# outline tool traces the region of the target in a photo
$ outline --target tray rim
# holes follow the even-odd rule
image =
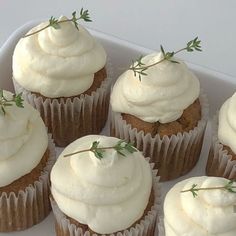
[[[92,29],[86,26],[87,29],[96,37],[115,44],[121,47],[125,47],[136,52],[146,54],[153,52],[153,50],[149,49],[133,43],[105,33]],[[194,64],[193,63],[185,62],[188,64],[189,68],[195,71],[203,74],[210,78],[212,77],[222,82],[226,82],[228,85],[232,85],[236,89],[236,78],[228,75],[208,68],[203,66]],[[42,21],[43,20],[33,20],[24,24],[14,31],[0,48],[0,59],[4,57],[5,52],[10,48],[12,49],[18,40],[20,36],[30,28]],[[18,235],[24,235],[24,232],[28,235],[32,235],[29,232],[33,233],[42,233],[46,230],[47,231],[48,226],[52,221],[52,215],[51,215],[41,223],[42,224],[37,225],[32,228],[27,232],[23,231],[19,232],[13,232],[7,235],[9,236]],[[206,147],[209,148],[209,134],[210,136],[209,129],[210,129],[208,126],[208,143],[206,143],[206,136],[205,139],[205,150],[203,146],[205,154],[207,152]],[[167,187],[173,184],[170,182],[165,182]],[[186,175],[180,178],[189,178]],[[6,235],[6,234],[0,232],[0,235]],[[177,182],[181,179],[176,179]],[[196,173],[196,168],[195,171]],[[162,193],[164,196],[163,192]]]
[[[101,31],[86,26],[86,28],[96,37],[101,38],[104,40],[106,40],[116,44],[120,46],[127,47],[135,51],[141,52],[141,54],[147,54],[155,51],[153,49],[147,48],[137,44],[124,39],[122,39],[116,36],[110,35],[109,33],[105,33]],[[228,81],[226,82],[233,84],[231,85],[236,85],[236,77],[234,77],[225,73],[220,72],[216,70],[206,67],[202,65],[192,63],[185,60],[186,63],[192,70],[197,71],[201,73],[215,77],[219,80],[224,81]],[[31,20],[22,25],[10,34],[10,35],[0,48],[0,57],[2,56],[1,55],[10,45],[15,44],[16,41],[17,40],[24,30],[25,33],[29,29],[41,22],[46,20],[44,19],[38,19],[36,20]]]

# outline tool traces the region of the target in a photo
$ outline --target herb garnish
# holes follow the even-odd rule
[[[91,22],[92,20],[90,18],[88,10],[84,10],[83,7],[80,11],[80,15],[78,18],[76,14],[77,14],[75,10],[72,14],[72,18],[64,20],[60,20],[55,18],[56,17],[51,16],[51,18],[49,20],[49,24],[42,28],[34,32],[28,34],[23,37],[23,38],[31,36],[40,32],[50,27],[53,27],[55,29],[60,29],[60,24],[62,23],[69,22],[73,22],[77,30],[78,29],[79,31],[78,25],[78,21],[80,20],[84,20],[86,22]]]
[[[0,104],[1,112],[4,116],[6,113],[5,107],[10,106],[12,106],[14,104],[18,107],[22,108],[24,107],[23,102],[24,101],[22,97],[22,93],[15,95],[13,95],[12,99],[9,100],[4,96],[3,91],[4,90],[0,89]]]
[[[193,184],[191,188],[186,190],[181,191],[181,193],[190,192],[193,194],[193,198],[194,197],[198,196],[198,191],[207,190],[216,190],[218,189],[225,190],[231,193],[236,193],[236,191],[233,189],[236,189],[236,186],[233,186],[234,182],[235,184],[236,182],[235,180],[230,180],[226,185],[218,187],[201,188],[197,188],[197,184]]]
[[[149,68],[161,63],[166,60],[171,62],[174,63],[180,63],[177,61],[173,60],[173,56],[181,52],[182,51],[193,52],[194,50],[198,51],[202,51],[201,48],[201,44],[200,46],[201,41],[200,41],[197,36],[196,38],[192,40],[187,43],[186,47],[183,48],[176,51],[168,52],[166,52],[161,44],[160,48],[163,55],[163,59],[154,63],[150,65],[146,65],[142,62],[143,56],[140,56],[136,61],[132,61],[132,65],[130,66],[129,70],[132,70],[134,72],[134,76],[138,75],[140,82],[142,76],[146,76],[147,75],[146,70]]]
[[[88,152],[93,152],[96,157],[101,160],[104,157],[103,154],[107,149],[113,149],[117,151],[120,155],[125,156],[124,151],[131,153],[137,152],[137,150],[131,143],[127,143],[123,140],[119,140],[116,145],[108,147],[98,147],[98,146],[100,142],[98,141],[94,141],[89,149],[82,150],[72,153],[64,155],[64,157],[66,157],[74,155],[79,153]]]

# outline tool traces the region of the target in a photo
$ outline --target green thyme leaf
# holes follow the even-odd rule
[[[89,15],[88,10],[83,10],[83,7],[80,11],[80,18],[78,19],[82,19],[86,22],[92,22],[92,20],[91,20]]]
[[[7,107],[11,106],[15,104],[17,107],[22,108],[24,107],[23,101],[24,101],[22,97],[22,93],[15,95],[14,94],[11,100],[10,98],[10,100],[5,97],[2,89],[0,89],[0,102],[1,112],[4,116],[6,113],[5,107]]]

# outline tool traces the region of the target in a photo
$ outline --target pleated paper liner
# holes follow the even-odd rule
[[[123,120],[120,113],[110,111],[110,131],[111,135],[127,141],[133,143],[139,150],[143,152],[145,156],[149,156],[151,158],[151,162],[155,162],[155,168],[158,169],[161,181],[165,181],[177,178],[189,172],[196,164],[199,158],[201,152],[202,146],[206,125],[207,124],[209,107],[208,102],[206,95],[201,91],[199,99],[201,106],[201,112],[202,116],[196,127],[188,132],[180,133],[173,135],[169,137],[165,135],[162,139],[158,133],[154,138],[149,134],[145,135],[143,131],[138,132],[136,128],[132,128],[130,124]]]
[[[26,229],[31,227],[36,224],[37,224],[47,217],[51,210],[50,202],[49,197],[50,192],[49,179],[50,172],[56,158],[55,150],[55,146],[51,138],[51,135],[49,135],[49,142],[48,146],[49,154],[48,160],[39,179],[24,189],[20,190],[16,195],[13,191],[9,193],[3,192],[0,193],[0,232],[5,232],[18,231]]]
[[[158,236],[165,236],[166,235],[165,232],[164,222],[164,218],[163,215],[160,219],[160,220],[158,224]]]
[[[207,175],[212,176],[223,177],[229,179],[236,179],[236,160],[233,160],[232,157],[220,142],[218,139],[218,115],[217,115],[213,118],[212,125],[212,133],[213,137],[212,138],[212,142],[207,163],[206,172]]]
[[[159,181],[159,177],[157,177],[157,170],[154,170],[154,164],[150,164],[152,169],[153,183],[152,187],[154,191],[154,203],[150,211],[148,211],[146,215],[143,215],[142,219],[140,219],[136,225],[129,228],[120,232],[110,234],[106,234],[106,236],[128,236],[126,235],[133,236],[154,236],[154,235],[158,236],[158,229],[157,227],[159,218],[158,217],[159,211],[160,213],[161,203],[160,186]],[[57,236],[96,236],[102,234],[93,233],[89,231],[84,231],[83,228],[77,226],[69,221],[64,214],[59,208],[55,201],[51,197],[51,202],[54,215],[55,219],[55,224],[56,232]]]
[[[17,93],[22,92],[25,99],[35,108],[39,111],[42,118],[45,124],[48,128],[50,133],[52,133],[55,144],[60,147],[64,147],[80,137],[91,134],[99,134],[105,125],[107,119],[109,106],[110,94],[110,89],[112,81],[112,69],[110,64],[108,64],[107,69],[108,77],[103,81],[101,85],[97,90],[92,92],[91,95],[84,95],[82,94],[77,97],[64,99],[56,99],[50,98],[44,99],[41,97],[35,95],[23,88],[13,79],[14,86]]]

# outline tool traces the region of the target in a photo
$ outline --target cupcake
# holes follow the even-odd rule
[[[219,116],[214,117],[212,125],[212,130],[213,134],[212,145],[209,154],[206,170],[207,175],[214,176],[218,176],[223,177],[229,179],[236,179],[236,108],[236,92],[234,95],[225,101],[221,108],[219,112]]]
[[[187,173],[194,167],[198,160],[201,151],[205,128],[206,126],[208,109],[206,97],[200,91],[200,86],[198,78],[189,70],[185,63],[178,59],[174,58],[175,61],[164,60],[164,53],[154,53],[144,57],[141,64],[150,67],[144,72],[147,74],[140,79],[132,70],[128,70],[119,77],[114,86],[111,95],[111,135],[132,142],[141,151],[143,151],[145,156],[150,156],[159,172],[162,181],[176,178]],[[158,61],[162,62],[155,65]]]
[[[58,27],[49,27],[43,30],[42,29],[48,25],[48,21],[40,24],[29,31],[24,38],[20,39],[15,48],[13,56],[13,79],[17,93],[21,91],[26,98],[40,113],[42,118],[52,135],[57,146],[63,147],[78,138],[87,134],[100,133],[106,122],[109,104],[109,89],[111,81],[107,76],[108,72],[106,68],[107,57],[104,49],[82,25],[75,27],[74,23],[65,17],[61,17],[58,21]]]
[[[67,146],[58,159],[51,172],[51,187],[52,197],[51,201],[56,223],[56,233],[61,236],[94,235],[131,235],[146,235],[150,236],[154,235],[156,225],[159,201],[159,194],[158,179],[156,176],[157,171],[152,170],[152,166],[144,159],[143,155],[130,145],[116,138],[94,135],[90,135],[79,139]]]
[[[0,118],[0,202],[0,232],[5,232],[23,230],[32,226],[43,220],[49,213],[51,208],[49,198],[49,173],[55,159],[54,147],[50,136],[48,137],[45,126],[38,112],[26,102],[21,99],[20,95],[16,96],[7,91],[0,90],[0,105],[1,109]]]
[[[167,194],[164,203],[164,219],[165,233],[160,236],[181,236],[185,235],[192,236],[236,236],[236,208],[235,210],[236,202],[236,192],[230,192],[236,190],[236,184],[224,178],[202,176],[204,177],[194,177],[177,183]]]

